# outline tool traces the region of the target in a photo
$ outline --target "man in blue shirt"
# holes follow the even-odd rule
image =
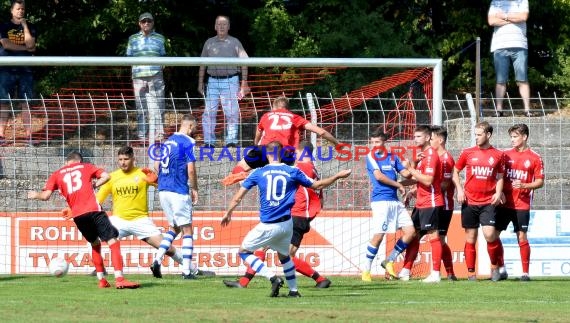
[[[382,262],[382,265],[391,276],[397,278],[393,266],[393,260],[407,248],[409,242],[413,239],[415,232],[414,226],[410,216],[404,205],[399,201],[398,191],[403,195],[405,191],[404,186],[398,182],[398,174],[410,179],[411,175],[406,169],[397,155],[391,154],[385,146],[387,135],[376,129],[370,136],[370,145],[371,151],[366,157],[368,175],[372,186],[371,197],[372,220],[371,227],[373,235],[366,248],[362,277],[362,281],[371,281],[371,269],[372,263],[378,252],[379,247],[386,233],[394,233],[398,229],[403,229],[404,235],[397,242],[388,259]]]
[[[182,278],[187,279],[194,279],[197,269],[192,264],[193,242],[192,217],[192,206],[198,202],[198,187],[194,152],[195,140],[190,137],[195,131],[197,127],[196,119],[190,115],[184,115],[179,130],[170,136],[164,144],[164,155],[161,160],[155,162],[155,168],[158,173],[158,187],[160,203],[164,213],[167,218],[170,228],[164,235],[155,259],[161,259],[179,233],[182,232],[182,254],[183,258],[182,269]],[[159,261],[154,261],[151,267],[154,275],[160,268]]]
[[[280,159],[283,151],[283,147],[279,142],[275,141],[269,143],[266,147],[266,154],[269,164],[263,167],[255,169],[244,181],[238,192],[233,196],[228,209],[221,221],[222,228],[226,226],[231,222],[231,217],[233,212],[247,192],[254,186],[258,186],[260,205],[260,223],[247,234],[239,249],[239,257],[259,274],[269,279],[272,285],[270,297],[277,297],[284,282],[253,253],[255,250],[268,247],[277,252],[284,271],[285,278],[290,290],[288,297],[299,297],[295,275],[295,266],[289,255],[289,246],[293,232],[293,222],[291,216],[291,210],[298,184],[315,189],[322,189],[332,184],[339,179],[348,177],[352,170],[343,170],[333,176],[320,180],[315,181],[307,176],[299,169],[283,164]]]
[[[164,98],[165,86],[163,78],[162,66],[141,65],[132,67],[132,73],[133,85],[137,115],[137,133],[139,141],[138,144],[143,144],[145,143],[148,130],[148,138],[150,145],[156,141],[161,141],[164,131],[162,117],[164,110]],[[140,15],[138,24],[140,28],[139,32],[130,36],[125,56],[142,57],[158,57],[166,55],[165,46],[165,37],[154,31],[154,17],[147,12]],[[147,128],[147,114],[148,116],[148,129]]]

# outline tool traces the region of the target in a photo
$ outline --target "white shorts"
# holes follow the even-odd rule
[[[192,224],[192,204],[190,195],[187,194],[185,195],[173,192],[165,191],[159,191],[159,197],[160,203],[164,213],[170,226],[174,227],[178,227],[186,225]]]
[[[399,201],[377,201],[375,202],[371,202],[372,216],[371,229],[372,233],[395,233],[396,230],[407,226],[413,226],[413,222],[410,215],[404,205]]]
[[[151,219],[147,217],[131,220],[127,220],[123,219],[118,216],[109,217],[111,223],[114,227],[118,229],[119,233],[119,238],[122,238],[133,235],[134,236],[141,240],[152,236],[161,235],[161,231],[154,223]]]
[[[289,255],[289,245],[290,245],[293,232],[293,222],[290,218],[290,220],[278,223],[269,224],[261,223],[257,224],[245,237],[242,243],[242,248],[249,251],[253,252],[258,249],[268,247],[282,255]]]

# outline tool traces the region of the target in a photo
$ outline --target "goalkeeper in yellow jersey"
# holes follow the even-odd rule
[[[157,249],[158,249],[163,238],[160,230],[148,216],[147,190],[150,185],[156,185],[157,179],[157,175],[148,168],[139,168],[134,165],[135,161],[133,147],[125,146],[118,150],[118,162],[119,168],[111,173],[111,179],[101,187],[96,196],[98,202],[102,204],[111,193],[113,203],[111,221],[112,225],[118,229],[120,238],[133,235]],[[177,263],[182,264],[182,255],[172,244],[166,253]],[[159,266],[151,266],[151,270],[155,278],[163,278]],[[198,269],[191,265],[194,272],[198,272]],[[158,259],[159,264],[162,259]]]

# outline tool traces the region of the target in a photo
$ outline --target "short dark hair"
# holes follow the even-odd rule
[[[382,130],[378,128],[379,129],[374,130],[373,132],[369,134],[369,138],[379,138],[384,141],[387,141],[388,137]]]
[[[15,4],[19,4],[25,6],[25,1],[23,0],[12,0],[11,3],[11,8],[12,10]]]
[[[128,146],[122,146],[118,151],[118,155],[125,155],[130,157],[131,159],[134,155],[134,151],[132,147]]]
[[[431,135],[431,126],[427,125],[420,125],[415,128],[414,132],[422,132],[422,133]]]
[[[299,149],[301,149],[310,153],[311,154],[313,154],[314,148],[313,144],[308,140],[304,140],[299,143]]]
[[[475,125],[475,128],[479,128],[483,130],[486,134],[487,133],[493,134],[493,128],[487,121],[483,121],[478,123]]]
[[[446,128],[442,126],[432,126],[431,129],[432,136],[433,135],[443,138],[444,143],[447,142],[448,133]]]
[[[528,138],[529,134],[529,129],[527,125],[523,123],[519,124],[516,124],[512,126],[508,129],[508,133],[510,134],[513,132],[515,132],[521,135],[526,135]]]
[[[77,151],[73,151],[67,155],[66,160],[67,162],[72,161],[74,161],[83,162],[83,158],[81,153]]]

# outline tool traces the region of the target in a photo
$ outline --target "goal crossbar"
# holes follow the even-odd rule
[[[0,66],[10,65],[15,66],[122,66],[145,65],[180,66],[244,66],[266,67],[279,66],[302,67],[373,67],[406,68],[428,67],[433,69],[433,106],[432,123],[436,125],[442,125],[442,85],[443,81],[442,70],[442,59],[418,58],[294,58],[272,57],[233,58],[195,57],[149,57],[91,56],[30,56],[26,57],[10,56],[1,56],[0,61]]]

